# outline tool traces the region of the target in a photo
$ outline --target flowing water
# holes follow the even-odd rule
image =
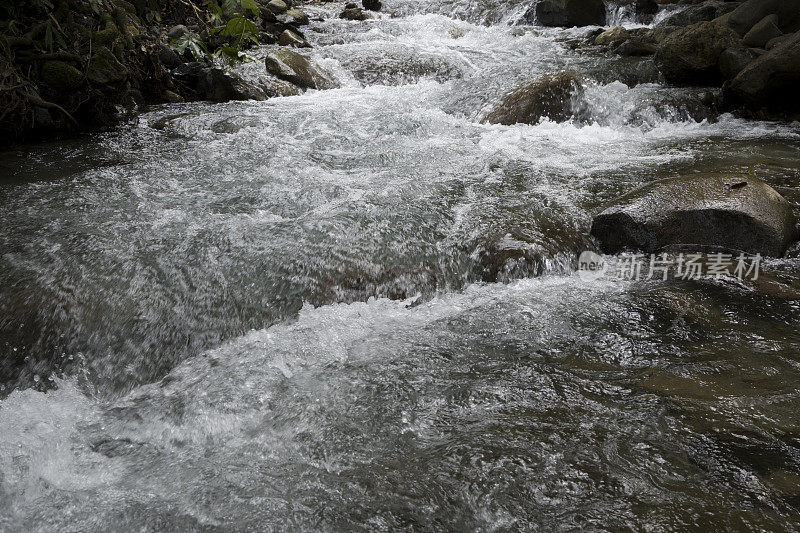
[[[592,216],[604,202],[649,180],[702,171],[756,173],[796,203],[800,197],[800,125],[750,122],[728,115],[702,120],[703,90],[676,90],[661,85],[650,60],[628,60],[572,50],[568,40],[585,32],[517,25],[527,4],[387,0],[387,13],[364,23],[337,20],[338,2],[308,9],[331,18],[308,29],[312,57],[337,76],[342,88],[261,102],[191,103],[154,107],[110,133],[5,151],[0,160],[0,379],[0,529],[9,531],[442,529],[461,530],[682,529],[797,530],[800,501],[800,251],[764,263],[759,281],[583,281],[574,273],[577,254],[594,246],[587,235]],[[596,80],[570,122],[512,126],[484,125],[479,119],[509,90],[526,80],[566,67],[587,73]],[[239,68],[245,77],[264,75],[260,61]]]

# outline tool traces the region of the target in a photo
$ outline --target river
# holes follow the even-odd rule
[[[0,529],[11,531],[199,530],[669,530],[680,529],[795,530],[800,503],[800,248],[764,263],[761,280],[583,281],[575,272],[577,254],[594,246],[587,236],[592,217],[606,201],[654,179],[699,172],[753,172],[796,203],[800,200],[800,124],[697,117],[705,89],[673,89],[661,84],[649,60],[615,58],[571,48],[568,41],[587,32],[516,25],[527,6],[517,2],[385,0],[385,13],[365,23],[338,20],[341,3],[313,5],[309,55],[338,78],[341,88],[260,102],[192,103],[155,106],[111,131],[72,140],[17,147],[0,153],[0,348],[3,360],[0,412]],[[480,118],[508,91],[529,79],[566,67],[592,75],[580,116],[567,122],[509,126],[481,124]],[[264,75],[261,61],[236,67],[245,77]]]

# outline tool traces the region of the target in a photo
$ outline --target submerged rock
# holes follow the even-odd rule
[[[723,87],[725,107],[732,108],[743,107],[751,111],[766,110],[769,115],[778,117],[787,114],[800,113],[800,101],[797,88],[800,84],[800,31],[790,39],[751,62],[741,70],[735,78]]]
[[[325,89],[335,88],[337,85],[332,76],[303,56],[287,49],[280,49],[267,55],[265,61],[267,71],[280,79],[290,82],[302,88]]]
[[[534,124],[544,117],[557,121],[568,120],[573,114],[573,97],[582,93],[586,78],[576,71],[562,71],[544,76],[515,90],[507,95],[484,119],[485,123],[510,125],[519,123]]]
[[[593,25],[604,25],[606,20],[606,9],[603,0],[540,0],[534,7],[525,14],[525,18],[530,22],[535,21],[544,26],[559,27],[588,26]]]
[[[790,204],[770,186],[757,178],[726,175],[704,175],[700,174],[658,181],[639,188],[619,199],[594,218],[590,233],[599,241],[604,253],[617,253],[623,250],[637,250],[653,253],[666,249],[698,249],[709,248],[775,256],[781,256],[796,237],[795,221]]]

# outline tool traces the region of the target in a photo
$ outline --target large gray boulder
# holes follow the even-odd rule
[[[529,11],[524,17],[533,23],[532,19],[543,26],[560,27],[587,26],[592,25],[605,25],[606,19],[606,9],[603,0],[541,0],[534,6],[533,13]]]
[[[573,115],[573,97],[578,96],[582,93],[586,81],[583,75],[574,71],[562,71],[546,75],[511,92],[483,119],[486,123],[510,125],[519,123],[534,124],[544,117],[557,121],[566,121]]]
[[[302,88],[325,89],[335,88],[337,85],[333,77],[322,69],[303,56],[287,49],[279,49],[265,56],[265,65],[268,72],[283,80],[288,81]]]
[[[750,63],[731,81],[723,87],[724,105],[730,109],[742,107],[752,111],[764,110],[777,117],[800,113],[800,98],[798,98],[798,87],[800,87],[800,32],[797,32],[793,37],[782,44],[775,47]]]
[[[715,84],[721,82],[721,75],[718,66],[720,56],[725,49],[741,46],[741,39],[737,33],[726,25],[718,21],[703,22],[679,29],[669,34],[660,44],[654,58],[659,69],[667,80],[672,83],[691,85],[700,85]]]
[[[796,237],[795,221],[790,204],[776,191],[758,178],[732,175],[704,175],[700,174],[653,182],[637,189],[615,201],[594,219],[591,231],[605,253],[617,253],[623,250],[637,250],[653,253],[666,249],[712,249],[738,251],[766,256],[781,256]]]

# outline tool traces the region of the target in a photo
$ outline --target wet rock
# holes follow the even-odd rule
[[[602,84],[609,84],[617,81],[629,87],[633,87],[641,84],[654,83],[658,83],[660,79],[660,74],[654,62],[650,59],[643,60],[637,57],[620,57],[615,60],[610,60],[587,69],[586,74],[592,79],[597,81]]]
[[[41,74],[41,80],[50,87],[58,91],[71,91],[79,87],[83,79],[83,75],[79,70],[69,63],[62,61],[49,60],[42,65]]]
[[[656,44],[660,44],[671,34],[679,29],[679,26],[664,25],[660,25],[646,31],[642,38],[642,40]]]
[[[265,100],[267,97],[260,89],[247,82],[237,75],[220,68],[213,68],[205,72],[205,76],[201,78],[201,82],[198,88],[208,100],[216,102],[224,102],[234,100]]]
[[[604,2],[600,0],[542,0],[525,14],[525,19],[531,22],[535,21],[544,26],[559,27],[566,27],[596,25],[604,25],[606,20],[606,11]]]
[[[640,250],[650,254],[665,249],[715,249],[737,251],[768,256],[781,256],[796,236],[795,223],[790,204],[772,188],[757,178],[731,175],[693,175],[659,181],[641,187],[615,201],[592,221],[591,233],[599,242],[604,253],[617,253],[623,250]]]
[[[296,8],[292,8],[282,15],[281,14],[280,20],[285,23],[300,26],[309,24],[310,19],[308,15],[303,11]]]
[[[364,9],[372,11],[380,11],[382,7],[382,3],[378,0],[362,0],[362,5]]]
[[[748,0],[739,6],[726,17],[726,23],[741,36],[745,36],[755,26],[766,17],[774,14],[778,19],[774,21],[783,33],[793,33],[800,30],[800,0]]]
[[[730,80],[734,78],[749,64],[759,56],[751,49],[742,46],[728,49],[721,54],[719,60],[719,68],[722,78],[726,80]]]
[[[361,21],[366,20],[370,18],[369,14],[363,12],[362,8],[354,7],[346,7],[339,16],[342,19]]]
[[[332,76],[316,65],[301,55],[286,49],[280,49],[267,55],[265,61],[267,71],[280,79],[290,82],[302,88],[329,89],[337,86]]]
[[[703,22],[677,30],[665,38],[659,46],[655,56],[656,63],[666,79],[672,83],[695,85],[715,84],[722,80],[718,65],[720,55],[728,48],[740,46],[741,40],[737,33],[722,23],[715,21],[711,22]]]
[[[797,88],[800,84],[800,31],[782,44],[775,47],[750,63],[732,80],[723,87],[725,107],[732,109],[742,107],[752,111],[765,111],[776,118],[800,112],[800,100],[797,95]]]
[[[614,53],[623,56],[640,57],[654,55],[658,48],[655,44],[639,40],[629,40],[624,42],[614,49]]]
[[[301,94],[302,90],[294,84],[275,78],[271,77],[268,79],[261,79],[259,86],[261,90],[265,93],[267,97],[281,97],[292,96]]]
[[[581,95],[586,80],[581,74],[574,71],[562,71],[544,76],[511,92],[483,119],[485,123],[509,125],[520,123],[534,124],[544,117],[557,121],[566,121],[573,115],[573,97]]]
[[[680,27],[693,25],[701,22],[705,22],[713,20],[729,12],[734,9],[737,5],[718,0],[710,0],[700,4],[689,7],[684,10],[674,14],[659,23],[658,27],[665,26],[675,26]]]
[[[773,14],[764,18],[750,29],[743,39],[743,44],[748,47],[756,47],[763,48],[769,41],[782,35],[781,30],[777,27],[778,19],[777,15]]]
[[[194,93],[198,98],[218,102],[223,102],[233,100],[264,100],[268,97],[258,88],[250,84],[237,75],[214,66],[209,63],[197,62],[192,62],[179,65],[172,73],[176,81]]]
[[[300,48],[311,47],[311,46],[307,41],[291,30],[287,29],[282,32],[279,37],[277,41],[279,45],[296,47]]]
[[[782,35],[773,39],[766,43],[765,48],[768,51],[789,41],[793,36],[793,34],[785,34],[787,35]]]
[[[277,15],[284,13],[290,8],[283,0],[270,0],[267,4],[267,8],[273,13]]]
[[[620,26],[616,26],[598,35],[595,39],[594,43],[597,45],[608,45],[617,44],[629,39],[630,33],[624,28]]]

